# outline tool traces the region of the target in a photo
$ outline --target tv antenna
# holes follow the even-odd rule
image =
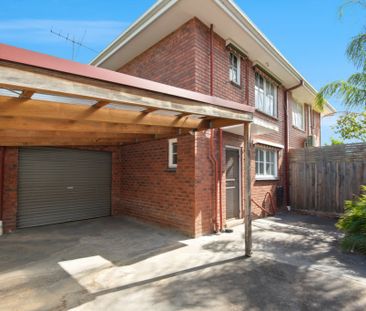
[[[77,53],[77,48],[81,48],[79,47],[85,48],[95,53],[97,53],[99,52],[83,44],[83,40],[84,40],[86,33],[86,29],[81,39],[82,40],[76,40],[74,35],[70,35],[69,33],[66,35],[65,35],[60,32],[55,31],[52,29],[49,31],[54,35],[59,37],[71,43],[72,45],[72,59],[73,61]]]

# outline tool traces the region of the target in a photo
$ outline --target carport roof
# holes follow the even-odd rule
[[[110,70],[76,62],[16,47],[4,44],[0,44],[0,60],[12,62],[56,71],[99,80],[109,82],[141,89],[170,95],[208,104],[229,108],[245,112],[254,112],[254,107],[208,95],[168,85]]]
[[[109,145],[173,137],[185,134],[193,130],[201,130],[239,124],[252,121],[254,108],[246,105],[139,78],[116,72],[6,45],[0,43],[0,146],[38,146],[93,145]]]

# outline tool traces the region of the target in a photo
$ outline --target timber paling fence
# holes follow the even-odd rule
[[[344,200],[350,200],[356,195],[360,195],[360,185],[366,185],[366,143],[360,144],[353,144],[317,147],[291,150],[289,156],[290,182],[290,194],[291,208],[312,214],[332,216],[338,216],[344,212]]]

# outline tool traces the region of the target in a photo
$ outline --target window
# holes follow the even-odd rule
[[[275,151],[267,149],[263,149],[257,148],[256,151],[256,179],[276,179],[278,174],[277,173],[277,151]]]
[[[293,126],[302,130],[304,130],[305,129],[304,124],[304,107],[303,105],[296,102],[293,102],[292,108],[292,114]]]
[[[231,53],[230,53],[230,73],[229,71],[230,77],[230,81],[234,82],[235,84],[240,85],[240,58],[238,58],[235,54]]]
[[[169,142],[168,160],[168,167],[171,168],[176,168],[177,166],[178,157],[177,150],[177,139],[170,139]]]
[[[265,113],[271,116],[277,117],[277,87],[259,74],[260,73],[255,73],[255,102],[256,108],[260,111]]]

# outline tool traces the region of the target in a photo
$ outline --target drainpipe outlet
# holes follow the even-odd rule
[[[0,236],[4,235],[3,234],[3,223],[4,222],[0,221]]]

